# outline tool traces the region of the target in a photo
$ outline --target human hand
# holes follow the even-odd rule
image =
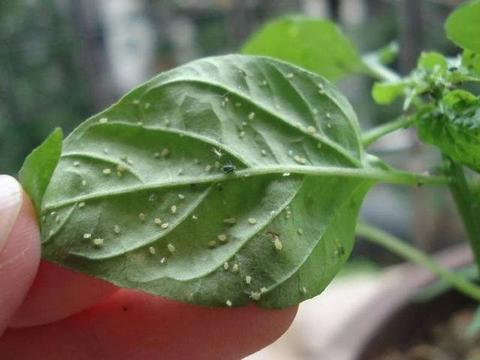
[[[64,269],[47,262],[40,262],[40,244],[39,233],[32,204],[19,185],[11,176],[0,176],[0,358],[9,360],[40,359],[79,360],[88,359],[115,360],[130,359],[238,359],[258,350],[277,339],[288,327],[294,318],[297,308],[272,311],[262,310],[253,305],[240,308],[208,308],[178,303],[140,292],[117,288],[103,281]]]

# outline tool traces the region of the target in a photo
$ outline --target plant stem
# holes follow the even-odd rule
[[[384,247],[390,251],[408,260],[426,268],[443,280],[449,283],[452,287],[479,302],[480,302],[480,287],[443,267],[436,262],[428,255],[407,244],[399,238],[370,225],[362,223],[357,224],[356,233],[367,240]]]
[[[477,266],[480,270],[480,221],[479,217],[480,213],[476,209],[476,203],[474,200],[474,196],[471,192],[464,173],[462,166],[444,155],[444,159],[447,163],[445,174],[449,179],[449,189],[456,204],[456,206],[460,214],[472,248],[473,250]]]
[[[362,146],[367,147],[385,135],[393,132],[400,129],[405,128],[409,126],[414,122],[415,118],[412,116],[408,116],[402,115],[395,120],[371,129],[362,134]]]
[[[387,67],[381,63],[375,53],[373,54],[368,54],[363,57],[363,62],[366,66],[372,76],[379,80],[384,81],[389,81],[391,82],[400,80],[400,76],[392,70]]]

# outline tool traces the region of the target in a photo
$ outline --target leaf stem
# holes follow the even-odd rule
[[[407,116],[403,115],[394,120],[387,123],[371,129],[362,134],[362,146],[367,147],[385,135],[393,132],[402,128],[406,128],[412,124],[415,120],[415,116]]]
[[[439,277],[450,284],[454,288],[475,300],[480,302],[480,287],[469,281],[457,275],[451,271],[443,267],[436,262],[428,255],[420,251],[396,237],[380,229],[364,223],[358,223],[356,230],[357,235],[364,237],[367,240],[376,244],[384,247],[390,251],[408,260],[426,268]]]
[[[444,155],[444,159],[447,165],[445,169],[445,173],[450,179],[448,186],[454,200],[457,208],[460,214],[471,245],[473,250],[477,266],[480,270],[480,224],[479,217],[480,213],[476,209],[477,204],[475,203],[473,194],[471,192],[464,173],[462,166],[451,159]]]
[[[391,82],[400,80],[400,76],[395,72],[381,63],[379,60],[377,55],[375,53],[371,54],[363,55],[363,62],[369,71],[369,74],[375,78],[381,81],[391,81]]]

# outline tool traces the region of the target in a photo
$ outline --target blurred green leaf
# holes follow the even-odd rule
[[[445,25],[447,37],[456,44],[461,47],[480,54],[480,0],[473,0],[465,3],[458,7],[448,18]]]
[[[372,89],[372,96],[376,103],[379,104],[386,105],[391,103],[398,97],[405,95],[405,90],[409,84],[405,81],[397,81],[393,82],[379,82],[375,83]]]
[[[418,61],[417,67],[424,70],[429,71],[438,71],[443,74],[446,73],[448,66],[446,58],[442,54],[435,52],[422,52],[422,53]]]
[[[268,23],[250,38],[243,47],[242,53],[247,54],[268,56],[284,60],[319,74],[331,80],[337,80],[347,74],[354,72],[366,72],[365,67],[356,49],[349,39],[345,37],[339,28],[331,21],[299,16],[291,16],[278,19]]]

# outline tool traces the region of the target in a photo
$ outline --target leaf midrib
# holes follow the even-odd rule
[[[285,166],[270,166],[251,168],[237,171],[231,174],[223,174],[204,176],[186,177],[181,180],[177,179],[169,181],[132,186],[111,191],[92,193],[71,198],[67,200],[49,204],[45,204],[45,210],[48,211],[78,202],[135,192],[195,184],[204,184],[229,181],[236,179],[252,177],[253,176],[291,174],[287,176],[301,175],[324,176],[354,177],[369,180],[378,180],[383,178],[384,172],[370,169],[348,168],[329,166],[321,166],[293,165]]]

